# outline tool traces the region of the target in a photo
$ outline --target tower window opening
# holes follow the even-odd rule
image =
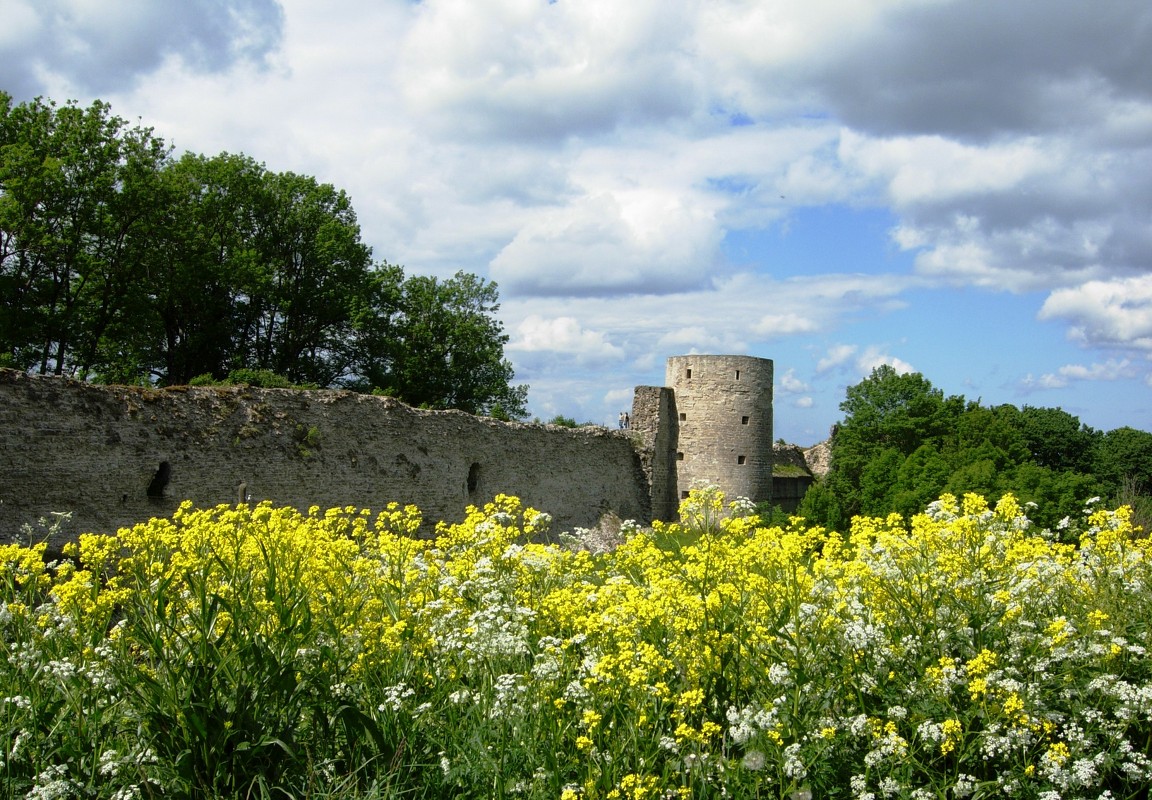
[[[692,369],[687,367],[686,372],[686,377],[687,379],[691,379],[692,375]]]
[[[679,421],[686,421],[686,413],[682,412],[680,413],[679,414]]]
[[[685,490],[681,490],[681,499],[688,499],[689,495],[689,491]]]
[[[740,380],[740,370],[736,370],[735,373],[735,380]]]
[[[676,452],[676,457],[678,461],[683,461],[685,458],[685,454],[682,452]]]
[[[738,455],[737,459],[737,463],[738,465],[742,465],[746,464],[746,456],[744,455]]]
[[[742,416],[741,420],[741,424],[744,425],[748,425],[750,420],[749,416]]]

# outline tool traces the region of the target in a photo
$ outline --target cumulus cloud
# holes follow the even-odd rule
[[[820,325],[811,316],[790,312],[782,314],[767,314],[762,317],[753,325],[752,330],[757,334],[766,338],[772,338],[796,334],[811,333],[819,329]]]
[[[910,363],[898,357],[889,354],[885,348],[875,345],[870,345],[863,348],[853,344],[839,344],[830,348],[824,357],[818,360],[815,371],[815,375],[822,375],[833,370],[848,371],[861,378],[868,377],[874,369],[883,365],[891,366],[898,374],[905,374],[916,371]]]
[[[916,371],[910,363],[889,354],[877,346],[869,346],[856,359],[856,369],[863,378],[869,375],[877,368],[885,365],[890,366],[899,374],[908,374]]]
[[[538,315],[531,315],[519,323],[516,336],[507,344],[507,350],[512,353],[536,353],[543,352],[575,356],[579,361],[600,360],[617,360],[623,357],[624,351],[619,347],[609,342],[603,332],[584,329],[576,318],[568,317],[544,318]]]
[[[819,360],[816,367],[817,374],[824,373],[832,369],[839,367],[849,361],[859,348],[855,345],[847,344],[838,344],[829,349],[826,355]]]
[[[1045,301],[1038,315],[1040,319],[1063,319],[1069,322],[1069,337],[1092,347],[1117,348],[1128,348],[1152,353],[1152,273],[1106,281],[1090,281],[1079,287],[1055,291]]]
[[[54,91],[75,91],[105,93],[130,86],[142,75],[158,68],[167,58],[177,59],[196,71],[219,71],[241,60],[260,63],[279,45],[284,22],[283,10],[277,0],[183,0],[177,3],[157,3],[146,0],[128,0],[116,3],[95,3],[78,0],[6,0],[0,44],[0,85],[21,100]]]
[[[555,140],[610,131],[622,124],[652,124],[692,113],[697,104],[699,78],[690,60],[682,55],[693,28],[689,4],[645,0],[613,5],[611,14],[598,3],[549,3],[505,0],[480,4],[467,0],[446,0],[421,5],[404,46],[401,74],[407,104],[414,114],[443,133],[471,137]]]
[[[809,386],[804,382],[795,376],[795,368],[789,367],[778,379],[778,386],[781,392],[792,394],[801,393],[809,391]]]
[[[1143,52],[1115,46],[1140,35],[1149,22],[1149,8],[1138,0],[1119,0],[1102,9],[1064,0],[1026,0],[984,8],[977,13],[966,3],[881,1],[865,3],[816,2],[797,8],[776,4],[742,16],[726,3],[713,12],[717,56],[745,94],[765,101],[777,97],[772,79],[787,66],[794,70],[792,80],[809,90],[806,99],[835,107],[841,117],[855,128],[885,135],[907,132],[941,133],[958,138],[986,140],[1016,133],[1066,127],[1069,117],[1090,124],[1108,97],[1149,96]]]
[[[1037,378],[1029,373],[1021,382],[1020,387],[1024,392],[1065,388],[1075,381],[1116,381],[1135,377],[1139,375],[1139,370],[1127,359],[1113,360],[1089,365],[1071,364],[1062,366],[1054,373],[1043,374]]]
[[[660,372],[667,353],[826,347],[828,342],[872,341],[889,334],[847,329],[923,304],[947,303],[953,286],[1046,297],[1039,319],[1065,326],[1073,342],[1133,360],[1152,352],[1152,92],[1151,6],[1144,0],[1018,0],[974,6],[957,0],[892,0],[750,3],[743,0],[582,0],[433,0],[375,3],[364,0],[200,0],[93,4],[87,0],[6,0],[0,29],[0,87],[17,96],[112,100],[115,114],[141,120],[182,150],[247,152],[273,168],[311,174],[348,190],[375,255],[418,272],[449,275],[461,268],[498,281],[516,365],[533,375],[533,395],[560,398],[569,393],[561,374],[576,362]],[[855,263],[779,262],[769,249],[736,255],[730,242],[787,228],[802,212],[832,205],[884,213],[897,266],[848,276]],[[911,365],[880,348],[843,343],[820,355],[813,374]],[[602,402],[605,383],[592,381],[569,394],[588,404]]]
[[[685,206],[675,194],[638,187],[629,191],[588,195],[562,208],[545,209],[530,215],[514,237],[491,262],[491,274],[503,286],[521,295],[585,295],[645,292],[665,293],[704,286],[716,259],[719,233],[706,210]]]

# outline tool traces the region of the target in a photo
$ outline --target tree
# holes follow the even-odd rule
[[[1110,492],[1114,493],[1123,488],[1140,495],[1152,495],[1152,433],[1125,426],[1108,432],[1099,437],[1093,452],[1094,470]]]
[[[360,230],[348,196],[328,184],[319,184],[315,179],[290,173],[265,174],[254,212],[256,230],[252,241],[253,269],[249,274],[253,284],[245,287],[242,317],[244,324],[237,344],[241,361],[250,368],[268,369],[295,382],[329,386],[348,376],[354,368],[352,341],[354,318],[370,285],[371,250],[360,241]]]
[[[906,457],[925,442],[939,441],[949,427],[949,418],[956,413],[957,397],[946,404],[944,394],[918,373],[899,374],[891,365],[881,365],[873,370],[870,377],[847,389],[846,396],[840,407],[847,415],[840,429],[838,439],[851,441],[868,450],[893,447]]]
[[[40,99],[13,107],[9,96],[0,92],[0,311],[0,350],[10,364],[43,373],[72,374],[85,378],[101,358],[109,330],[125,318],[136,304],[141,283],[141,254],[147,245],[151,217],[155,209],[153,189],[157,168],[168,157],[165,145],[146,128],[128,128],[124,120],[111,115],[109,105],[98,101],[85,110],[71,102],[62,108]]]
[[[847,414],[833,436],[831,467],[823,485],[834,499],[820,498],[820,507],[831,516],[814,519],[829,527],[846,529],[852,517],[862,513],[883,514],[891,510],[895,497],[909,489],[898,484],[905,459],[924,446],[940,452],[955,438],[955,420],[963,408],[963,398],[947,398],[919,373],[900,374],[890,365],[882,365],[873,370],[869,377],[847,389],[845,401],[839,407]]]
[[[1111,486],[1114,493],[1122,483],[1133,487],[1131,474],[1146,482],[1152,475],[1152,435],[1124,428],[1102,438],[1059,409],[1016,408],[1006,404],[989,409],[958,397],[946,397],[919,374],[899,375],[890,367],[879,367],[867,379],[849,388],[841,408],[847,415],[833,436],[830,472],[805,497],[798,511],[817,523],[844,531],[856,515],[914,514],[945,491],[958,495],[974,491],[994,501],[1011,491],[1023,502],[1037,502],[1041,509],[1034,521],[1052,527],[1064,516],[1079,514],[1085,500]],[[1090,455],[1096,457],[1097,476],[1084,466]]]
[[[453,408],[479,414],[497,411],[513,418],[524,417],[527,386],[512,386],[514,371],[502,352],[508,338],[494,314],[499,308],[496,283],[459,271],[451,278],[443,281],[430,276],[413,276],[403,281],[391,299],[396,305],[395,315],[386,320],[376,317],[365,324],[379,332],[365,342],[362,374],[378,389],[414,405],[431,408]]]
[[[1078,418],[1058,408],[1038,408],[1025,405],[1020,411],[1019,418],[1020,429],[1031,454],[1032,460],[1039,465],[1059,470],[1091,471],[1093,450],[1097,435],[1092,429],[1082,424]]]
[[[185,384],[198,375],[210,374],[219,379],[233,369],[245,366],[237,348],[241,304],[247,287],[251,287],[255,260],[251,243],[254,230],[253,207],[259,200],[265,169],[248,157],[224,154],[211,158],[187,153],[164,168],[161,175],[161,203],[163,211],[154,231],[148,271],[149,308],[138,316],[138,338],[122,337],[124,341],[134,341],[134,361],[123,370],[146,374],[150,379],[163,384]]]
[[[16,106],[0,92],[0,365],[125,383],[184,384],[203,374],[220,381],[238,369],[278,375],[293,384],[385,390],[412,404],[513,417],[525,414],[526,386],[512,386],[513,371],[502,350],[508,339],[494,313],[499,309],[496,284],[462,272],[445,281],[424,277],[405,278],[399,266],[374,265],[347,194],[305,175],[271,172],[248,156],[225,154],[210,158],[189,153],[174,161],[168,148],[146,128],[129,128],[100,101],[85,109],[38,100]]]

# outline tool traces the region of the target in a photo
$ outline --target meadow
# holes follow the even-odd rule
[[[599,551],[580,546],[588,531],[544,545],[550,518],[505,495],[421,541],[419,510],[393,505],[379,513],[353,508],[300,511],[268,505],[192,508],[110,535],[87,534],[58,562],[46,564],[44,544],[0,546],[0,796],[36,798],[267,797],[355,798],[548,798],[556,800],[711,798],[1134,798],[1152,781],[1152,671],[1148,655],[1152,606],[1152,560],[1128,510],[1089,505],[1082,516],[1041,531],[1010,495],[991,507],[979,496],[943,497],[912,517],[856,518],[844,534],[806,526],[763,527],[750,504],[704,488],[686,499],[679,524],[623,525],[617,546]]]

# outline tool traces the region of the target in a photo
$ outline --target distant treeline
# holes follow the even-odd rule
[[[812,521],[846,533],[855,515],[882,516],[895,512],[911,517],[942,494],[977,493],[993,500],[1011,492],[1023,503],[1037,503],[1029,513],[1034,522],[1058,531],[1063,518],[1080,516],[1086,502],[1095,496],[1113,505],[1131,504],[1146,527],[1152,510],[1152,434],[1128,426],[1102,433],[1082,424],[1077,417],[1058,408],[1003,405],[987,407],[959,396],[946,396],[919,373],[898,374],[891,366],[880,366],[867,379],[849,388],[841,409],[847,416],[833,431],[829,474],[809,489],[798,512]]]
[[[461,271],[448,280],[406,275],[400,267],[373,261],[346,193],[306,175],[272,172],[246,155],[179,156],[148,128],[130,126],[99,101],[86,108],[37,100],[17,105],[0,91],[0,366],[113,383],[185,384],[202,375],[221,380],[238,370],[269,372],[295,384],[386,392],[415,405],[522,416],[527,387],[512,385],[513,371],[502,350],[508,338],[493,313],[499,308],[497,285]]]

